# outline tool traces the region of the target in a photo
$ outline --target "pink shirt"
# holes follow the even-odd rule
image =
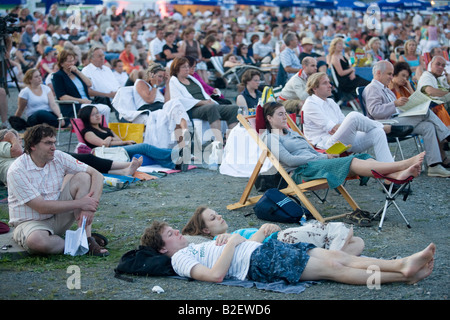
[[[65,174],[73,174],[86,171],[88,166],[66,153],[56,150],[54,155],[54,159],[48,163],[42,168],[36,166],[29,154],[24,154],[16,159],[16,161],[9,168],[7,176],[9,213],[11,225],[16,226],[21,222],[33,220],[44,220],[52,217],[54,214],[41,214],[27,205],[28,202],[40,196],[47,200],[58,200]]]

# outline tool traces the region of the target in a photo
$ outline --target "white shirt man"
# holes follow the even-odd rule
[[[164,38],[164,29],[160,28],[161,29],[158,29],[156,33],[156,37],[150,42],[149,47],[150,54],[153,61],[158,61],[162,60],[160,56],[161,53],[166,42]]]
[[[92,85],[89,89],[90,96],[94,96],[107,97],[111,99],[114,98],[116,92],[121,86],[110,68],[104,65],[104,54],[102,49],[98,48],[93,48],[90,52],[90,64],[83,68],[82,73],[88,77],[92,81]]]

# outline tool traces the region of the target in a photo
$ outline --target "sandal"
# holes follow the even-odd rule
[[[108,239],[104,236],[98,233],[92,233],[91,235],[95,240],[101,247],[106,247],[106,246],[108,243]]]
[[[356,209],[355,211],[351,213],[346,215],[345,220],[346,223],[353,224],[362,227],[370,227],[373,225],[371,219],[367,217],[365,213],[363,213],[360,209]]]
[[[96,256],[100,257],[104,257],[109,256],[109,251],[103,252],[102,251],[103,248],[95,241],[94,237],[90,236],[92,237],[88,237],[89,250],[88,255]]]

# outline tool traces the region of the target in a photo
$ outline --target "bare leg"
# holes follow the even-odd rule
[[[122,175],[130,176],[134,174],[138,168],[142,165],[143,161],[143,157],[138,158],[140,159],[134,158],[130,161],[132,162],[122,162],[114,161],[111,167],[111,170],[108,171],[109,174]]]
[[[365,245],[363,239],[359,237],[355,237],[353,234],[353,226],[352,226],[344,245],[340,250],[348,254],[357,256],[361,255]]]
[[[374,170],[382,174],[399,180],[404,179],[411,175],[417,177],[420,173],[420,169],[425,155],[425,151],[421,153],[408,159],[396,162],[389,163],[385,162],[380,162],[373,160],[362,160],[355,158],[352,162],[350,168],[351,173],[362,176],[372,176],[371,170]]]
[[[186,136],[187,131],[188,133],[188,128],[187,123],[185,119],[181,119],[181,120],[180,124],[177,124],[174,131],[175,137],[179,147],[179,149],[181,149],[185,147],[187,141]]]
[[[397,260],[385,260],[370,258],[353,256],[340,251],[332,251],[316,248],[309,251],[310,259],[301,277],[301,280],[320,280],[322,279],[351,284],[366,284],[370,273],[366,273],[368,269],[375,266],[381,271],[380,278],[381,283],[400,282],[415,283],[430,275],[433,269],[434,263],[434,256],[436,248],[434,244],[430,244],[427,248],[408,257]]]

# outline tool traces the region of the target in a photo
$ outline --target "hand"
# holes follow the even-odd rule
[[[88,226],[92,224],[94,215],[94,212],[88,211],[81,211],[78,220],[78,227],[81,227],[83,219],[83,217],[86,217],[86,226]]]
[[[64,127],[65,126],[65,122],[64,119],[62,119],[57,121],[60,121],[61,125],[61,127]]]
[[[264,234],[265,238],[266,237],[270,235],[275,232],[280,231],[281,229],[278,225],[269,223],[265,224],[263,224],[260,228]]]
[[[336,158],[337,158],[341,155],[335,154],[327,154],[327,158],[329,159]]]
[[[112,137],[110,136],[104,139],[104,143],[105,147],[110,147],[112,142]]]
[[[132,140],[128,140],[124,142],[128,145],[136,144],[136,142]]]
[[[86,195],[78,200],[79,204],[79,208],[82,212],[85,211],[96,212],[97,208],[98,208],[99,200],[92,197],[94,193],[93,190]]]
[[[338,124],[334,126],[328,133],[331,135],[333,135],[338,129],[340,125]]]
[[[400,98],[394,101],[394,105],[398,107],[398,106],[402,106],[406,104],[407,103],[409,99],[406,97],[400,97]]]
[[[93,100],[87,99],[79,99],[79,102],[82,104],[90,104],[92,101]]]
[[[79,71],[79,69],[74,65],[70,67],[70,72],[74,73],[78,73]]]
[[[13,143],[13,141],[17,139],[16,135],[13,132],[9,131],[4,135],[4,137],[2,141],[6,141],[12,143]]]
[[[218,246],[225,245],[228,241],[228,239],[233,235],[226,233],[225,234],[221,234],[216,237],[216,245]]]

